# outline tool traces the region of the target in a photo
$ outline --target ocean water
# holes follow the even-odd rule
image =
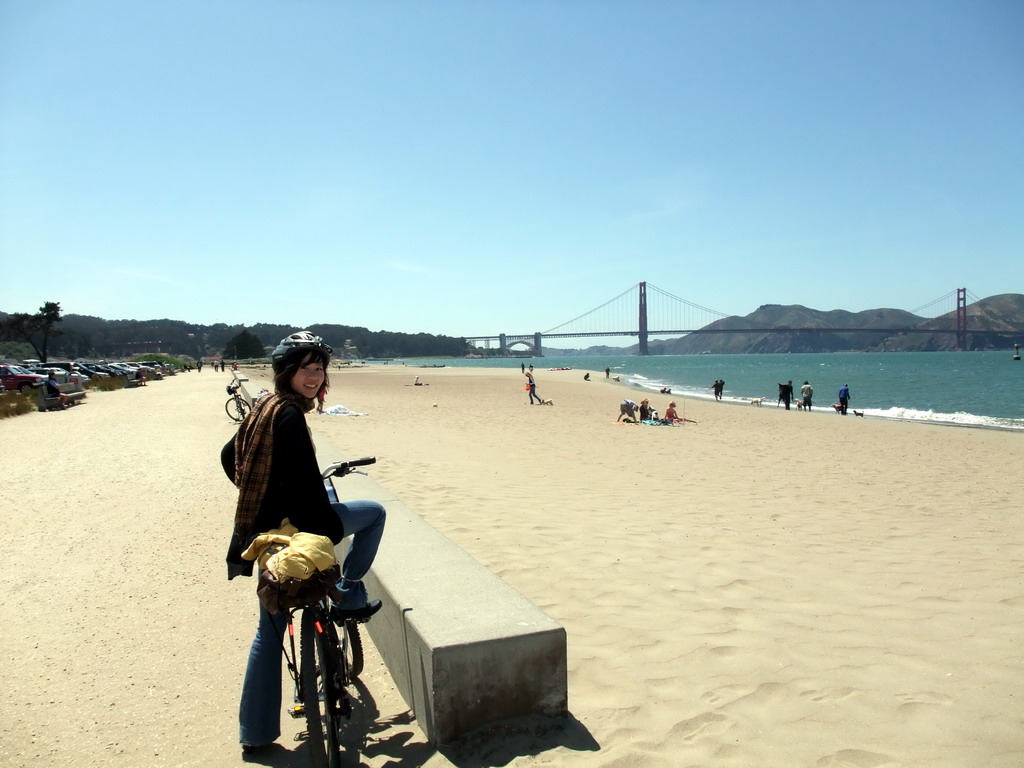
[[[831,404],[838,401],[838,388],[847,383],[851,393],[850,407],[871,417],[1024,431],[1024,361],[1013,361],[1013,350],[994,352],[945,352],[641,356],[602,356],[586,357],[549,355],[542,358],[457,359],[431,360],[428,364],[464,367],[519,368],[522,362],[534,364],[539,392],[543,393],[544,375],[548,368],[570,368],[574,370],[603,372],[606,367],[627,387],[656,393],[667,387],[677,396],[713,399],[711,387],[716,378],[725,380],[724,399],[744,403],[755,397],[765,397],[765,406],[776,406],[779,382],[793,381],[795,392],[806,379],[814,387],[813,412],[834,417]],[[423,361],[407,360],[409,366],[423,365]]]

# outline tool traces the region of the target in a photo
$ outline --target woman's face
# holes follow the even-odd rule
[[[304,361],[291,380],[291,388],[297,393],[308,399],[315,399],[325,379],[324,366],[310,354]]]

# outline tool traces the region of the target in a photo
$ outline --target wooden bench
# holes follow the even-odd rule
[[[85,399],[86,393],[82,387],[80,381],[76,378],[74,382],[65,382],[59,384],[60,391],[67,396],[67,406],[76,405]],[[33,385],[38,391],[38,411],[42,412],[61,408],[60,398],[47,396],[47,386],[45,381]]]

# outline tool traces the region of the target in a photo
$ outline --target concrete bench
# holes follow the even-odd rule
[[[564,628],[454,544],[369,477],[351,475],[335,482],[341,499],[374,499],[385,506],[388,516],[383,540],[372,570],[364,580],[371,596],[383,600],[384,608],[365,626],[398,688],[429,741],[437,746],[448,744],[480,727],[523,716],[566,717],[568,709],[566,632]],[[348,546],[347,540],[337,547],[338,560],[343,560]]]
[[[239,389],[239,393],[242,397],[249,405],[250,407],[254,404],[254,399],[245,386],[245,383],[249,381],[248,377],[240,374],[236,371],[232,371],[234,383]]]
[[[67,396],[67,405],[75,405],[85,399],[86,394],[79,380],[76,378],[72,381],[66,381],[58,385],[61,392]],[[43,412],[54,409],[58,409],[62,406],[58,397],[47,397],[47,386],[45,381],[32,385],[38,390],[38,411]]]

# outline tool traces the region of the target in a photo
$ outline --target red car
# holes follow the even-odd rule
[[[19,391],[23,393],[30,388],[37,382],[44,381],[45,377],[30,372],[16,365],[0,365],[0,382],[2,382],[4,389],[8,391]]]

